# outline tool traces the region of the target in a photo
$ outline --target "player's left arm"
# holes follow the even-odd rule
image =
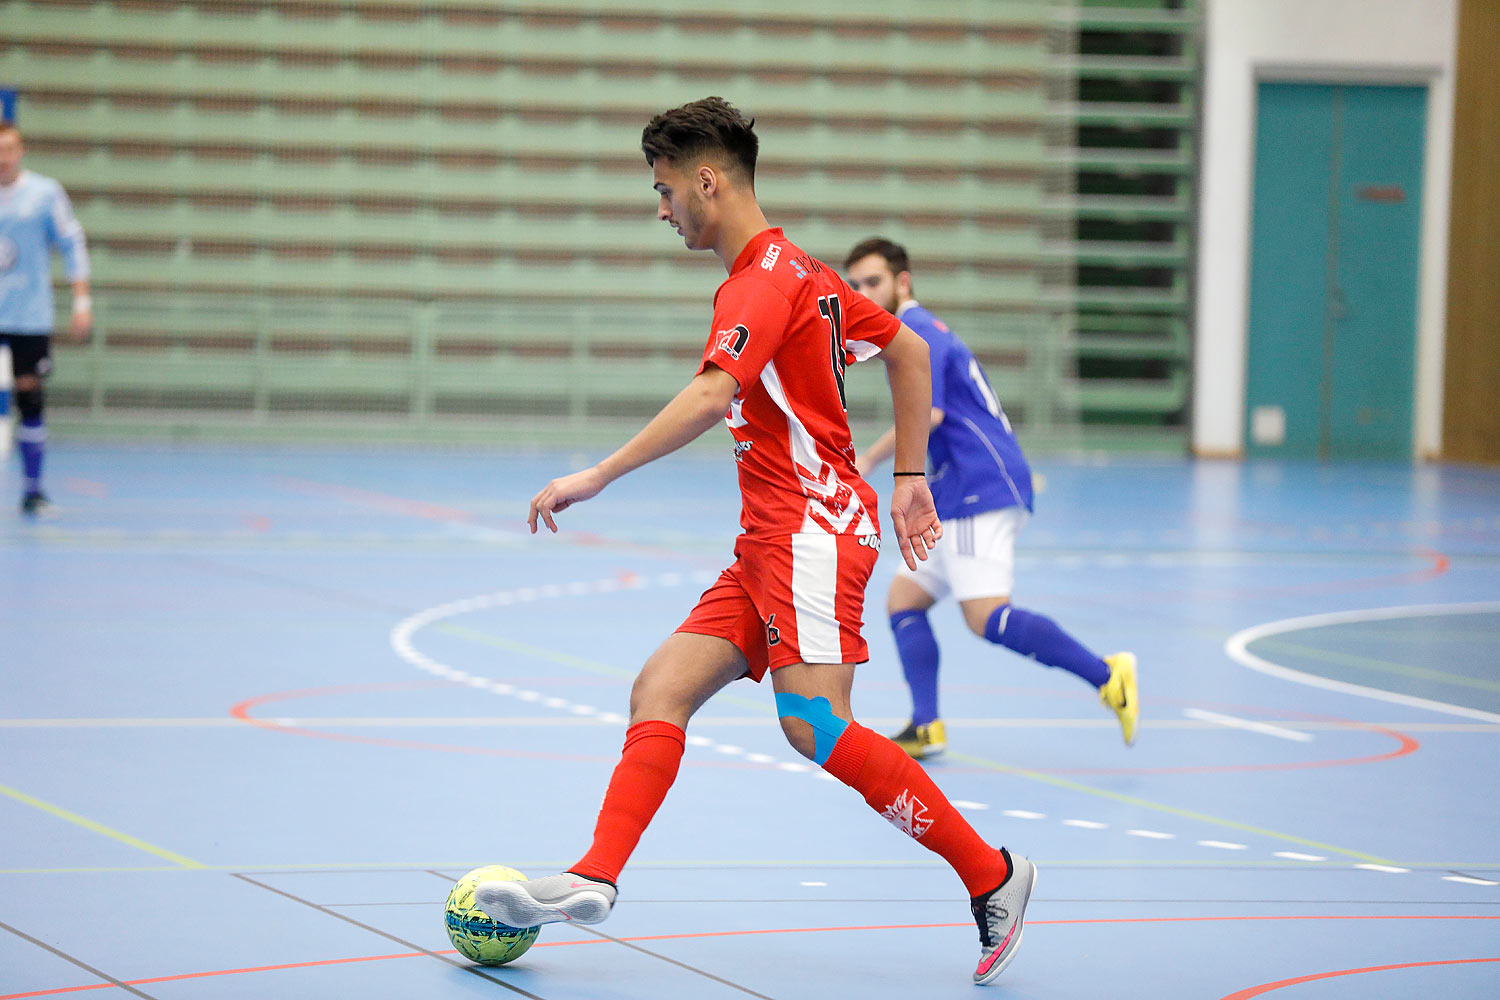
[[[553,515],[576,503],[592,498],[611,482],[631,471],[674,451],[695,439],[723,418],[739,388],[738,380],[721,368],[710,363],[634,437],[614,453],[593,467],[552,481],[531,500],[528,518],[531,533],[537,533],[539,518],[554,533],[558,530]]]
[[[894,408],[894,452],[897,472],[922,472],[926,466],[926,454],[931,415],[931,376],[928,344],[917,334],[902,323],[897,333],[881,351],[879,357],[885,362]],[[895,477],[890,503],[892,520],[902,554],[911,569],[916,569],[916,562],[927,558],[927,551],[943,533],[924,475],[901,475]]]
[[[89,280],[90,266],[85,233],[73,211],[70,200],[61,186],[57,186],[48,218],[50,239],[61,253],[73,293],[70,332],[74,340],[83,340],[90,334],[93,322],[93,314]]]
[[[895,426],[888,429],[862,453],[856,457],[856,466],[862,476],[875,466],[892,457],[895,451]],[[945,411],[934,405],[931,410],[931,419],[928,431],[940,425],[945,417]]]

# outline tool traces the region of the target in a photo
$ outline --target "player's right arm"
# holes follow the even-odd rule
[[[554,533],[558,530],[552,515],[576,503],[592,498],[612,481],[639,467],[674,451],[695,439],[724,417],[739,387],[736,379],[721,368],[710,363],[634,437],[614,453],[593,467],[552,481],[531,500],[528,521],[531,533],[537,533],[539,518]]]
[[[902,323],[897,333],[881,351],[879,357],[885,362],[895,412],[894,445],[897,472],[916,473],[897,477],[891,493],[890,512],[899,547],[908,566],[914,570],[943,532],[934,503],[922,472],[926,465],[926,455],[932,400],[929,346],[920,336]]]

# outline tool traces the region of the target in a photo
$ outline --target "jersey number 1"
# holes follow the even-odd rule
[[[841,304],[837,294],[817,298],[820,313],[828,323],[830,328],[832,366],[837,385],[841,405],[847,413],[847,402],[845,384],[846,360]]]

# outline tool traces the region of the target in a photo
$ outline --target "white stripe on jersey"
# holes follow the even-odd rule
[[[849,340],[845,345],[848,352],[854,356],[856,362],[863,362],[873,357],[880,352],[881,348],[870,342],[859,340]]]
[[[769,396],[786,418],[792,459],[804,491],[809,497],[801,531],[827,533],[829,529],[812,517],[815,512],[838,532],[843,532],[858,517],[853,534],[871,534],[875,533],[857,492],[848,487],[851,498],[841,517],[836,517],[817,498],[832,499],[843,484],[832,467],[826,464],[818,454],[815,440],[792,409],[773,360],[762,369],[760,379]]]
[[[1014,481],[1010,475],[1003,460],[985,434],[971,419],[964,417],[963,421],[981,442],[989,453],[1006,483],[1014,499],[1016,506],[1024,508],[1025,504]]]
[[[791,539],[793,563],[791,586],[798,644],[803,663],[842,663],[844,659],[835,604],[838,580],[837,538],[831,534],[794,534]]]

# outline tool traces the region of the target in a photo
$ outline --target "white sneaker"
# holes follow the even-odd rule
[[[474,906],[495,921],[515,928],[526,928],[559,921],[592,924],[602,922],[611,911],[617,894],[615,885],[569,872],[528,881],[489,881],[481,883],[474,891]]]
[[[1037,880],[1036,867],[1023,856],[1005,851],[1011,870],[1009,877],[1001,886],[971,900],[971,910],[978,926],[981,942],[981,957],[972,980],[978,985],[987,985],[995,980],[1012,961],[1021,941],[1025,910]]]

